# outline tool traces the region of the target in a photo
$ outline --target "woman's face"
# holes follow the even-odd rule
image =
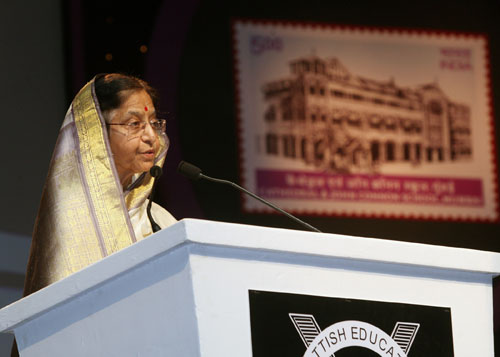
[[[125,96],[129,95],[119,108],[110,111],[106,113],[110,124],[127,124],[138,120],[147,123],[144,130],[140,134],[134,135],[129,135],[129,130],[127,125],[109,125],[109,136],[111,149],[114,157],[115,164],[121,184],[125,187],[130,184],[131,179],[134,174],[147,171],[153,166],[155,157],[160,145],[157,133],[149,124],[150,120],[156,118],[156,113],[151,98],[147,92],[143,90],[131,91],[120,93]]]

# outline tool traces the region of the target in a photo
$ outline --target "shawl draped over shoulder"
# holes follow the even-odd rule
[[[143,238],[143,234],[136,237],[129,213],[145,212],[145,206],[154,180],[147,172],[136,176],[134,181],[124,192],[118,179],[109,142],[106,126],[95,94],[94,79],[81,89],[71,104],[60,130],[49,168],[34,229],[26,275],[24,295],[30,294],[83,268]],[[155,159],[155,165],[163,166],[169,143],[167,136],[163,134],[160,138],[160,148]],[[168,215],[167,221],[175,222],[174,218],[164,210],[156,206]],[[135,221],[146,221],[143,214],[138,218],[134,217]]]

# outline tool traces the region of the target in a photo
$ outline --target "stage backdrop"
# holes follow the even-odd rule
[[[487,37],[477,34],[404,30],[392,28],[355,27],[313,24],[235,20],[233,24],[233,43],[240,142],[240,167],[243,185],[289,211],[299,214],[410,218],[441,220],[468,220],[493,221],[499,218],[493,120],[491,101]],[[254,200],[245,199],[243,207],[246,212],[263,212],[267,209]]]

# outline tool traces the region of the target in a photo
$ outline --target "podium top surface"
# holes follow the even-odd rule
[[[465,275],[469,274],[482,275],[489,279],[500,274],[500,253],[402,242],[322,233],[318,233],[191,219],[184,219],[173,225],[78,272],[0,310],[0,332],[11,331],[24,322],[44,313],[55,306],[75,297],[135,267],[171,250],[186,247],[196,254],[196,247],[214,247],[225,250],[229,256],[237,251],[257,252],[261,255],[274,254],[290,257],[302,256],[314,259],[315,257],[324,261],[350,261],[364,263],[386,264],[454,272]],[[209,249],[203,249],[204,254],[210,254]]]

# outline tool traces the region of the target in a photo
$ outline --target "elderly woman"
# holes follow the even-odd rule
[[[24,295],[29,294],[71,274],[151,234],[152,229],[146,213],[147,200],[154,180],[149,173],[151,166],[163,164],[169,144],[165,131],[165,120],[157,117],[156,108],[157,97],[155,91],[145,82],[136,78],[120,74],[99,75],[86,85],[75,97],[63,123],[52,159],[35,226],[26,276]],[[172,215],[154,203],[151,211],[154,219],[163,229],[176,221]]]
[[[28,295],[152,234],[152,229],[146,210],[154,179],[148,172],[153,165],[162,166],[169,146],[169,141],[165,133],[165,120],[157,117],[157,97],[155,91],[145,82],[137,78],[120,74],[107,74],[97,76],[83,88],[74,99],[62,125],[51,162],[35,224],[25,282],[24,295]],[[176,222],[175,218],[164,209],[153,203],[151,213],[156,222],[162,229]],[[14,345],[12,356],[17,355],[17,349]]]

